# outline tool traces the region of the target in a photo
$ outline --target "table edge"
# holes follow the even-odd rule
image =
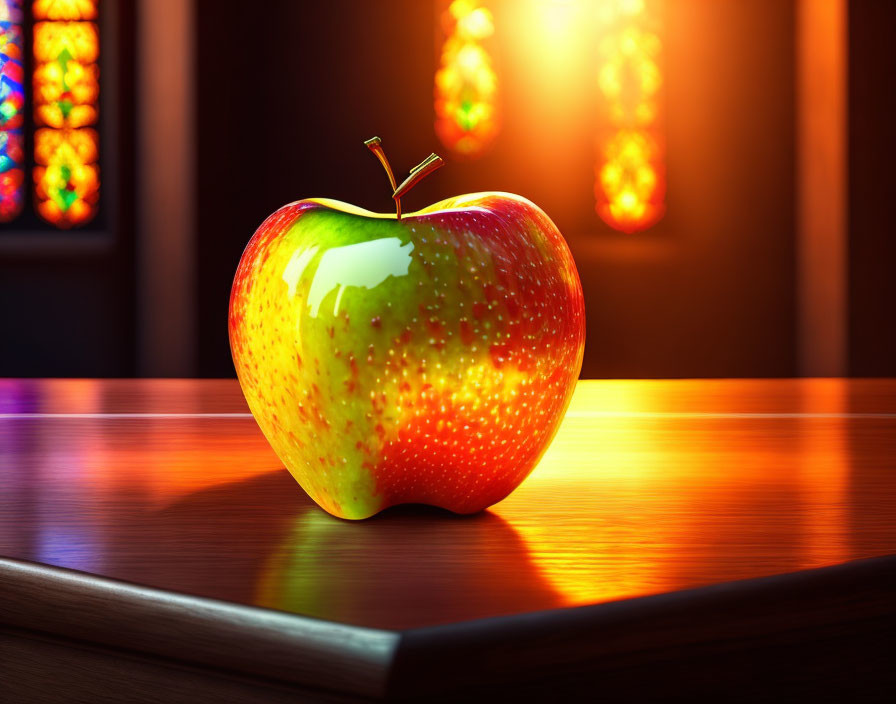
[[[866,632],[875,637],[881,627],[896,629],[896,554],[846,562],[835,565],[584,606],[560,608],[402,630],[374,629],[141,586],[68,569],[0,557],[0,625],[161,657],[312,688],[381,699],[427,696],[436,683],[442,693],[467,692],[498,686],[504,693],[522,692],[540,681],[604,677],[620,666],[645,668],[658,659],[668,661],[697,648],[735,647],[739,643],[786,640],[810,649],[821,631],[827,634]]]
[[[186,662],[326,690],[375,697],[382,696],[399,639],[398,633],[335,622],[153,588],[68,569],[0,556],[0,625]]]
[[[883,634],[896,646],[896,554],[848,561],[832,565],[590,605],[482,619],[403,631],[388,686],[389,696],[412,697],[427,692],[433,681],[446,683],[454,693],[489,687],[505,693],[531,694],[540,684],[550,683],[546,693],[557,692],[560,680],[579,682],[576,691],[603,686],[605,695],[612,689],[611,680],[621,668],[649,678],[654,664],[681,661],[696,652],[750,648],[755,656],[756,644],[790,644],[808,649],[800,656],[805,660],[819,637],[835,651],[858,633],[870,643]],[[583,676],[591,683],[587,688],[580,687]],[[831,652],[818,652],[820,658],[830,658]],[[618,694],[631,697],[633,691],[625,689]],[[750,677],[749,664],[744,672],[744,680]],[[896,670],[885,664],[896,680]],[[692,661],[684,670],[694,671]]]

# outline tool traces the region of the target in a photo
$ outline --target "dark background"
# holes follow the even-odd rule
[[[893,118],[896,113],[896,91],[891,81],[896,73],[896,3],[854,2],[850,4],[849,127],[849,357],[851,373],[864,376],[896,376],[896,221],[896,132],[893,128]]]
[[[496,47],[505,123],[493,149],[479,160],[462,164],[445,152],[433,133],[432,84],[437,63],[435,6],[419,1],[305,3],[269,0],[253,9],[231,0],[198,0],[195,11],[196,103],[196,242],[195,299],[182,302],[195,308],[195,355],[189,375],[233,376],[226,333],[227,299],[240,252],[258,224],[281,204],[304,197],[327,196],[377,210],[391,209],[385,176],[361,141],[379,134],[395,169],[402,174],[432,151],[447,157],[448,165],[416,188],[406,201],[407,210],[455,194],[489,189],[517,192],[536,202],[558,223],[576,258],[586,297],[588,333],[583,377],[649,377],[792,376],[797,374],[795,190],[795,8],[791,2],[667,0],[665,16],[665,127],[667,142],[667,216],[648,232],[625,236],[610,229],[594,214],[594,91],[587,72],[575,77],[538,70],[539,50],[513,28],[512,3],[495,3],[496,25],[510,28]],[[141,323],[135,301],[137,223],[130,205],[136,183],[131,139],[138,128],[132,85],[135,75],[133,41],[123,41],[115,57],[123,75],[119,85],[102,87],[121,105],[118,170],[103,172],[120,186],[110,237],[79,248],[60,241],[40,248],[0,231],[0,376],[126,376],[139,373],[135,349]],[[849,5],[848,372],[854,375],[896,375],[894,180],[893,77],[896,73],[896,5],[863,1]],[[113,26],[120,37],[134,38],[135,13],[124,11]]]

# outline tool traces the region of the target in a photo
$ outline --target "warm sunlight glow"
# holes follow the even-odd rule
[[[454,0],[441,16],[445,39],[442,49],[440,66],[435,77],[435,130],[443,144],[457,155],[472,158],[481,155],[493,141],[498,131],[497,78],[485,42],[495,32],[492,13],[477,0]]]
[[[616,381],[580,382],[559,432],[538,467],[511,496],[491,509],[521,533],[541,574],[562,595],[564,605],[579,605],[699,585],[709,570],[721,581],[766,574],[837,563],[851,556],[847,542],[850,463],[846,420],[836,415],[845,412],[846,384],[841,380],[801,380],[797,398],[780,396],[774,403],[775,382],[737,381]],[[798,520],[777,523],[768,519],[782,502],[793,507]],[[762,565],[745,558],[747,545],[764,546]],[[766,384],[768,390],[758,393],[758,384]]]
[[[97,18],[97,0],[34,0],[33,7],[34,19],[61,20],[92,20]]]
[[[626,232],[643,230],[657,222],[663,216],[665,187],[662,139],[659,127],[659,94],[663,83],[660,65],[661,43],[655,3],[646,3],[642,0],[614,0],[603,4],[598,12],[601,32],[598,46],[599,60],[597,84],[604,110],[603,125],[598,137],[595,192],[597,213],[613,228]]]
[[[0,222],[7,222],[13,219],[20,213],[23,201],[24,161],[23,132],[24,85],[23,76],[23,36],[21,0],[0,0]]]
[[[810,567],[849,559],[847,527],[850,519],[846,497],[849,492],[850,472],[849,421],[845,416],[849,411],[849,382],[839,378],[802,380],[801,406],[803,411],[830,414],[829,418],[822,420],[803,419],[801,422],[799,476],[804,487],[799,500],[806,508],[801,528],[805,535],[806,547],[803,566]]]
[[[557,436],[535,471],[512,496],[491,509],[517,529],[527,545],[533,562],[567,605],[578,605],[665,590],[670,583],[661,546],[669,539],[670,521],[660,513],[669,508],[650,496],[661,492],[653,488],[668,481],[667,455],[670,445],[665,423],[638,416],[659,411],[654,382],[603,382],[579,385]],[[538,516],[528,515],[522,507],[526,498],[538,497]],[[578,518],[558,531],[558,521],[571,514]],[[616,551],[614,546],[621,543],[630,546],[626,551]],[[674,501],[690,501],[686,495],[675,495]],[[672,530],[688,530],[675,526]]]
[[[34,172],[36,207],[41,217],[60,228],[84,224],[95,216],[99,194],[98,133],[89,127],[96,124],[99,89],[99,31],[96,22],[84,21],[96,17],[96,3],[83,0],[37,0],[32,7],[34,18],[34,118],[37,129],[34,136],[35,167]]]

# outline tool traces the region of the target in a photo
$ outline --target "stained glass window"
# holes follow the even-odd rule
[[[439,68],[435,77],[435,131],[444,145],[458,156],[472,158],[481,155],[492,143],[498,132],[497,77],[485,42],[494,32],[493,18],[490,10],[477,0],[453,0],[442,15],[441,19],[445,36]]]
[[[659,99],[663,81],[660,62],[662,47],[656,0],[608,0],[599,7],[604,32],[598,46],[600,61],[597,74],[597,83],[604,110],[604,124],[598,140],[595,192],[597,214],[613,228],[629,233],[645,229],[656,223],[664,214],[665,182],[660,103]]]
[[[42,218],[56,226],[65,227],[85,223],[95,216],[99,195],[99,138],[96,130],[99,89],[99,32],[95,21],[97,13],[96,0],[35,0],[32,9],[34,19],[33,42],[34,64],[33,79],[34,103],[34,183],[35,207]]]
[[[23,205],[24,173],[23,113],[25,98],[24,89],[22,0],[0,0],[0,222],[9,222],[19,215]]]
[[[98,111],[100,90],[98,0],[0,0],[0,222],[11,223],[22,220],[26,228],[34,216],[25,217],[25,211],[32,211],[54,228],[67,228],[84,224],[96,217],[100,193]],[[30,57],[25,43],[31,38]],[[30,159],[26,148],[34,150]],[[29,196],[29,181],[34,185]]]

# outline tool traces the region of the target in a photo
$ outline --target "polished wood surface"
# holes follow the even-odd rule
[[[335,519],[314,506],[273,455],[247,411],[235,381],[0,380],[0,556],[72,569],[167,591],[280,610],[360,626],[387,629],[417,628],[487,617],[605,602],[805,569],[896,552],[896,381],[833,380],[582,381],[556,440],[530,478],[509,498],[478,517],[460,517],[420,507],[398,508],[359,524]]]

